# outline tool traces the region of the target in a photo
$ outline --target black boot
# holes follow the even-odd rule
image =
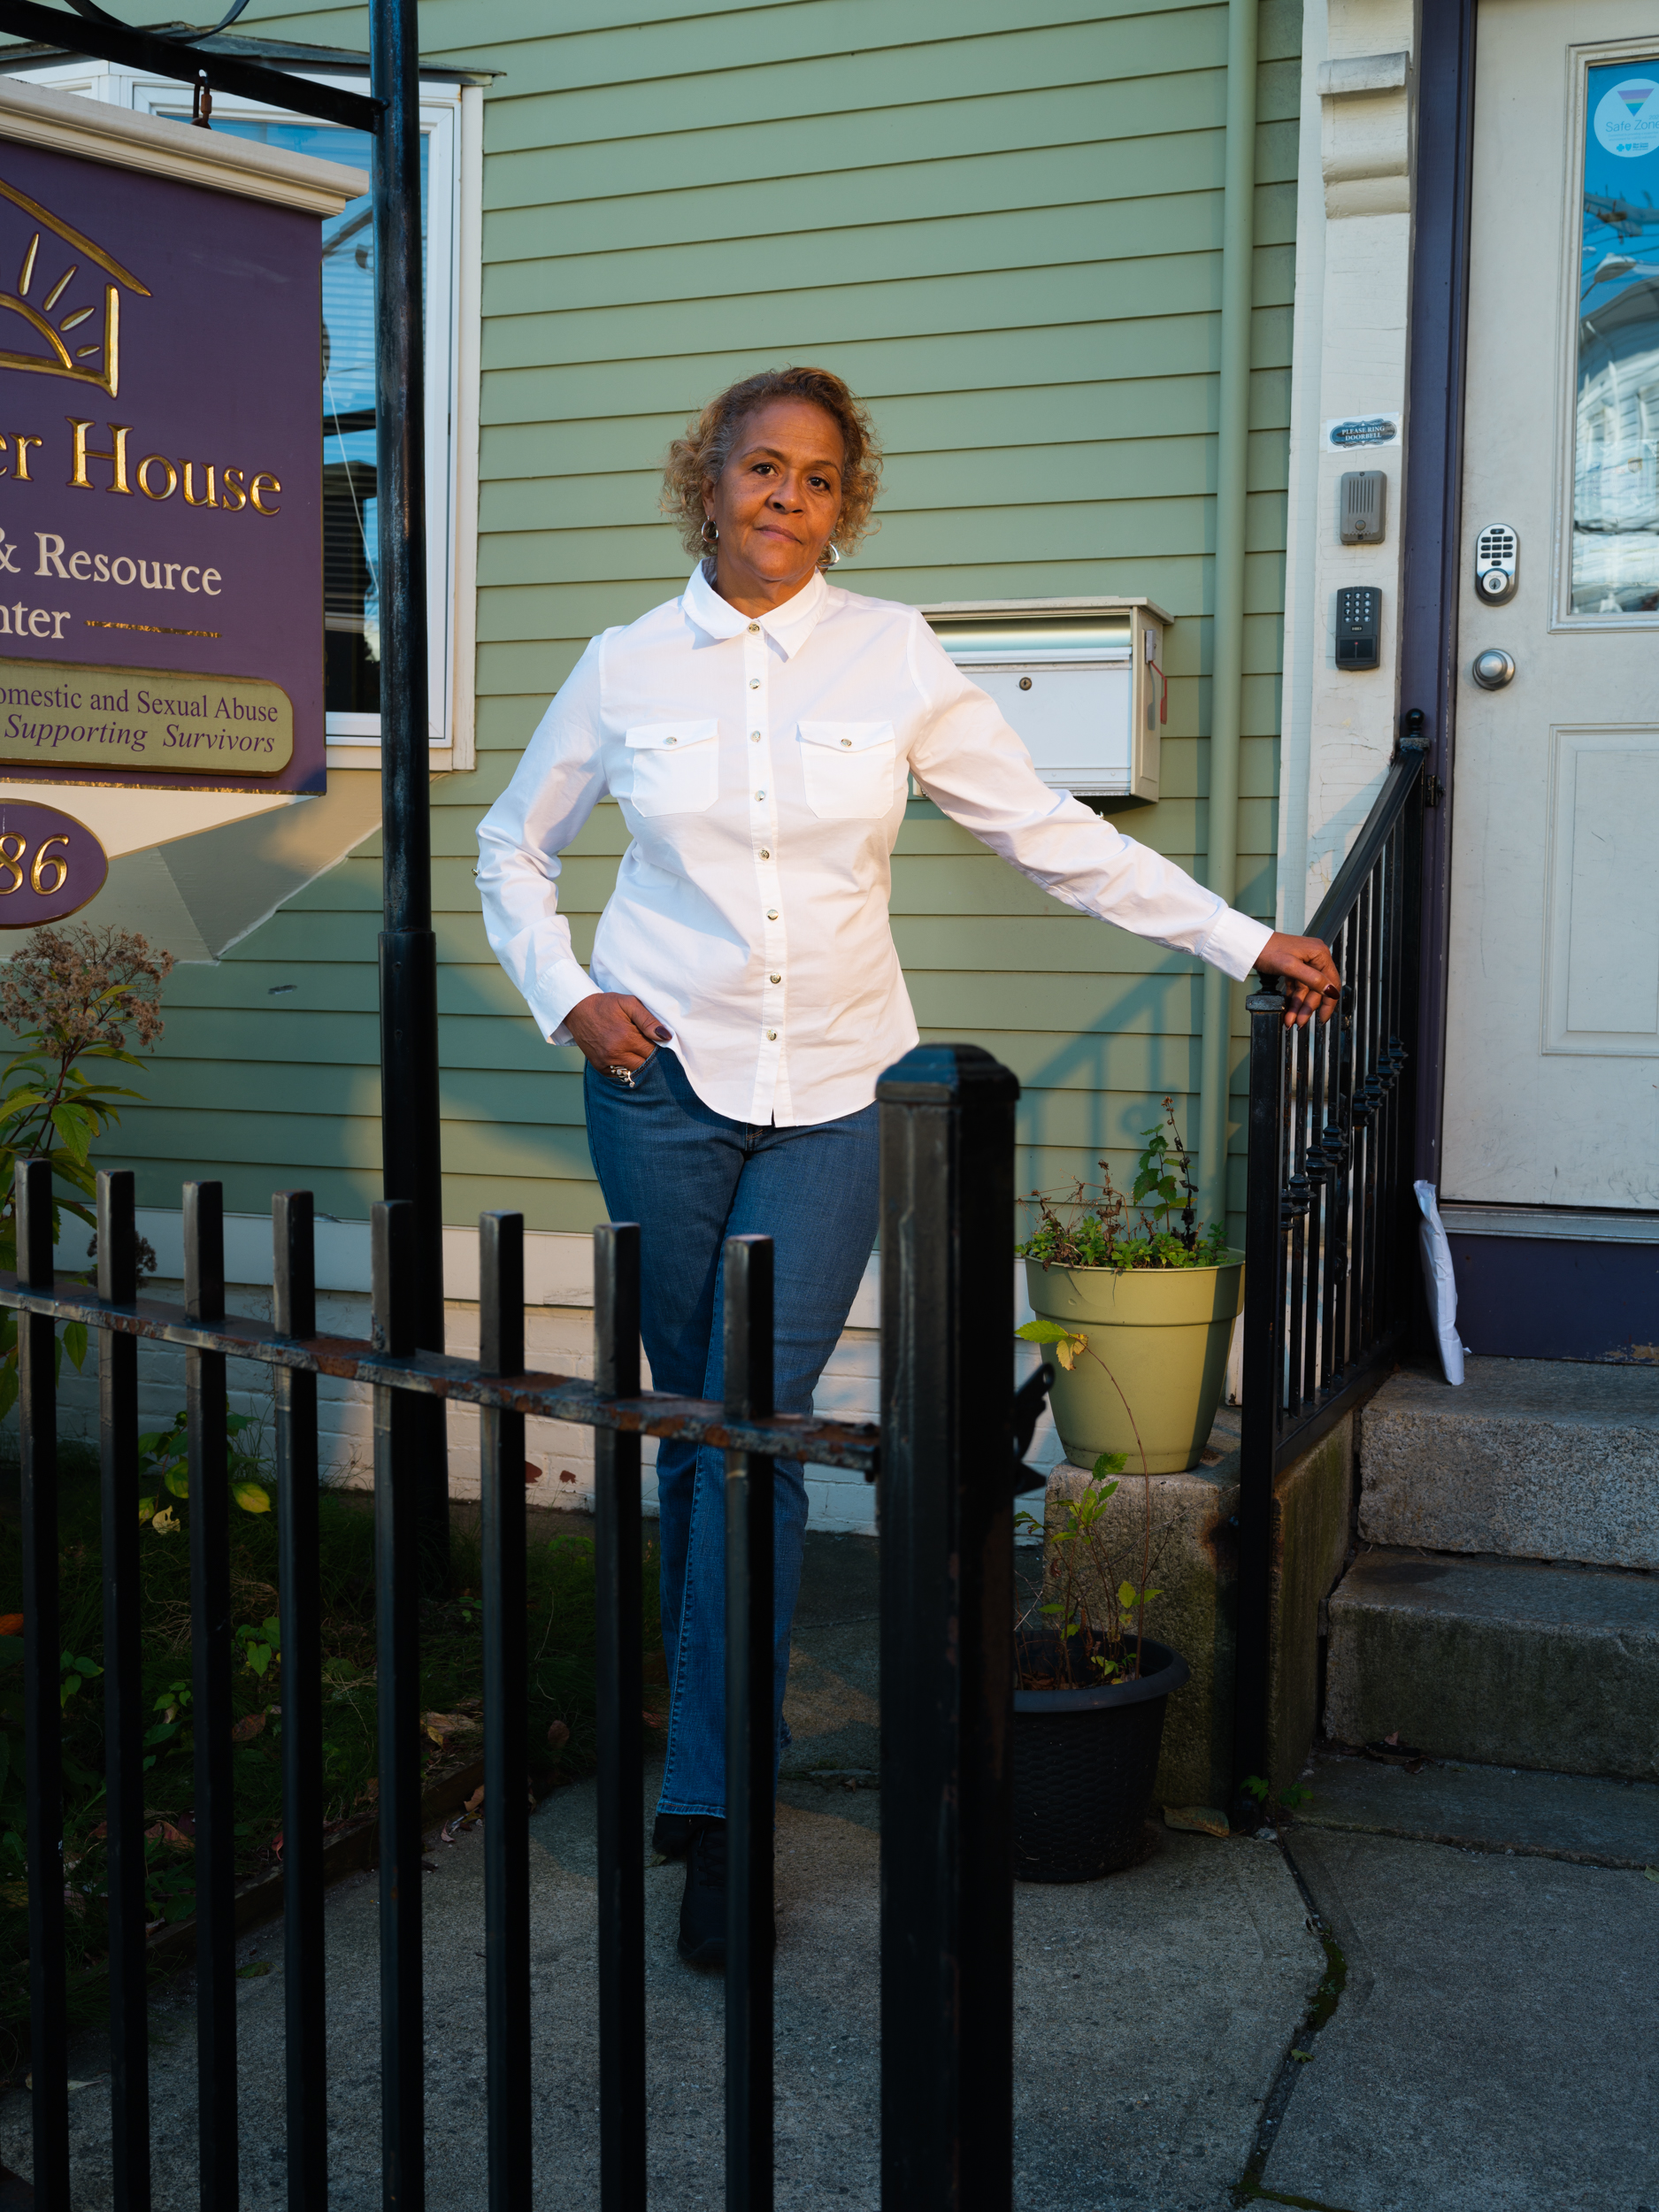
[[[662,1857],[670,1860],[684,1858],[689,1851],[692,1830],[692,1817],[673,1813],[658,1813],[655,1817],[651,1839],[652,1850]]]
[[[687,1876],[680,1917],[678,1955],[687,1965],[723,1972],[726,1955],[727,1862],[726,1824],[723,1819],[699,1817],[687,1823],[690,1832],[687,1855]]]
[[[698,1817],[688,1822],[691,1832],[687,1858],[687,1880],[681,1905],[678,1949],[680,1958],[691,1966],[723,1972],[726,1961],[727,1865],[726,1826],[723,1818]],[[768,1939],[774,1950],[777,1941],[775,1922],[768,1928]]]

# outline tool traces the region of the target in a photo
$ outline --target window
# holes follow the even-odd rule
[[[324,641],[326,726],[331,765],[373,765],[380,739],[378,564],[373,336],[373,241],[368,187],[370,142],[365,134],[222,94],[214,96],[212,129],[362,169],[365,194],[323,225]],[[481,168],[480,93],[423,82],[421,171],[426,403],[426,468],[430,736],[438,765],[472,766],[477,439],[477,243],[463,280],[460,238],[475,235]],[[188,86],[83,60],[17,71],[19,79],[188,122],[191,105]],[[364,77],[307,73],[353,90],[365,89]],[[462,220],[462,190],[466,188],[471,225]]]
[[[1659,63],[1594,65],[1587,70],[1584,142],[1571,555],[1571,605],[1575,615],[1651,618],[1659,607]]]

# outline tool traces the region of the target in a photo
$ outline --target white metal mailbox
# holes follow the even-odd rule
[[[1166,709],[1163,639],[1172,617],[1146,598],[1074,599],[941,603],[919,608],[955,662],[993,698],[1030,751],[1043,781],[1080,795],[1156,800],[1159,797],[1160,736]]]

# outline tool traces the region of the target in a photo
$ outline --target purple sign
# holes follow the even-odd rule
[[[72,816],[35,803],[0,800],[0,929],[27,928],[65,918],[88,902],[102,887],[108,872],[107,856],[94,833]]]
[[[320,247],[317,215],[0,139],[0,780],[317,792],[325,787],[321,539]]]

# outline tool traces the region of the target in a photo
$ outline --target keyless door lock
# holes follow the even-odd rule
[[[1376,587],[1348,587],[1337,591],[1334,653],[1336,668],[1347,671],[1371,670],[1379,666],[1382,594]]]
[[[1504,603],[1513,596],[1517,583],[1518,537],[1513,527],[1504,525],[1490,525],[1480,530],[1477,541],[1475,563],[1477,589],[1483,601],[1494,604]]]

